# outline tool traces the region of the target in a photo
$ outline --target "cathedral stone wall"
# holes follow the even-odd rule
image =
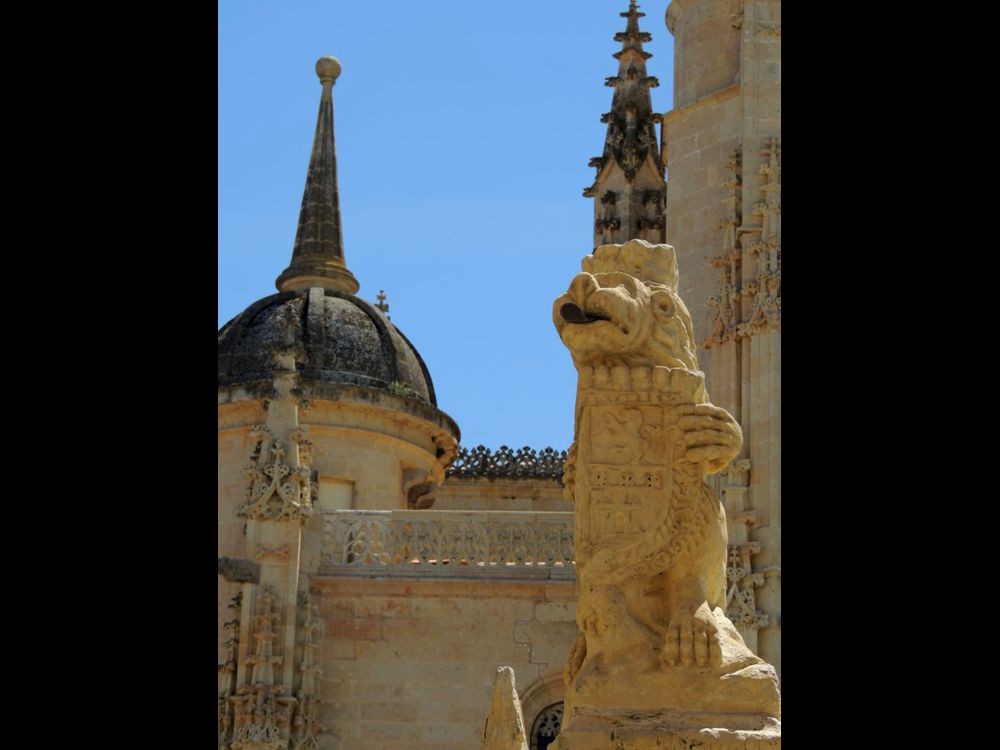
[[[561,687],[561,672],[577,634],[572,581],[523,582],[498,580],[360,579],[326,577],[312,580],[311,592],[317,597],[326,628],[321,652],[323,671],[323,722],[328,731],[319,736],[322,748],[348,747],[352,750],[381,750],[387,747],[405,747],[409,750],[466,750],[479,746],[484,717],[488,713],[496,668],[503,665],[514,667],[519,694],[530,693],[539,685]],[[529,728],[536,717],[524,715]]]
[[[318,511],[337,509],[383,510],[406,509],[410,485],[443,480],[443,469],[435,457],[434,428],[414,415],[388,410],[399,398],[363,391],[366,401],[348,399],[350,387],[344,386],[345,398],[339,403],[315,398],[302,411],[303,427],[308,436],[308,458],[315,472]],[[267,411],[261,399],[246,398],[246,393],[221,391],[218,424],[218,556],[241,559],[247,556],[247,519],[239,517],[236,509],[247,500],[248,485],[245,468],[254,450],[253,427],[267,422]],[[229,606],[241,587],[219,577],[218,623],[220,663],[225,652],[222,644],[230,638],[223,626],[235,616]],[[302,561],[309,573],[318,565],[314,549]]]
[[[740,72],[740,34],[734,20],[742,4],[742,0],[673,0],[667,9],[666,18],[667,27],[674,36],[674,106],[679,108],[737,82]]]
[[[732,570],[743,576],[731,595],[732,615],[749,643],[780,672],[780,258],[780,76],[780,0],[672,0],[665,18],[674,38],[674,108],[662,116],[664,160],[668,171],[667,242],[676,248],[681,280],[680,293],[690,308],[699,346],[699,362],[714,402],[736,416],[744,433],[744,449],[732,468],[715,482],[727,505]]]
[[[528,511],[551,511],[572,512],[572,504],[564,499],[561,482],[554,480],[524,480],[459,479],[450,476],[437,492],[434,510]]]
[[[695,329],[696,340],[701,343],[709,337],[712,310],[706,302],[717,292],[719,271],[711,265],[712,258],[722,252],[723,201],[733,192],[727,185],[726,165],[740,142],[740,102],[737,86],[729,86],[709,101],[690,105],[688,109],[675,109],[664,117],[665,139],[668,163],[667,239],[676,250],[680,281],[679,295],[688,303]],[[716,385],[711,379],[711,372],[705,371],[710,376],[706,387],[714,397]]]

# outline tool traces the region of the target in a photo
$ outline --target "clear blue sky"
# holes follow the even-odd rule
[[[386,290],[392,320],[420,350],[433,379],[440,407],[460,424],[463,445],[565,447],[571,442],[576,374],[551,322],[551,303],[562,293],[592,247],[593,205],[580,192],[594,180],[588,159],[601,153],[605,130],[598,118],[610,108],[612,90],[602,83],[617,71],[615,32],[624,30],[627,0],[510,0],[499,2],[380,0],[376,2],[219,0],[219,327],[256,300],[275,292],[273,281],[290,260],[321,90],[313,67],[319,56],[339,57],[344,69],[333,90],[345,261],[361,284],[359,296],[373,301],[380,288]],[[672,39],[663,22],[667,1],[641,3],[641,28],[652,33],[648,71],[662,83],[653,93],[654,108],[666,112],[672,103]]]

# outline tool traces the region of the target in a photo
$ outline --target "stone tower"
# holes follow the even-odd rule
[[[219,692],[219,746],[239,750],[319,747],[322,666],[319,654],[323,627],[315,585],[323,554],[326,515],[350,509],[387,511],[429,507],[457,448],[459,429],[453,420],[437,408],[432,380],[418,352],[380,309],[353,294],[360,287],[344,262],[337,186],[333,123],[332,87],[342,67],[335,58],[325,57],[315,66],[322,85],[320,110],[291,264],[277,279],[278,293],[257,301],[223,327],[218,335],[218,480],[219,556],[259,565],[259,583],[220,581],[219,638],[223,646]]]
[[[728,614],[750,647],[780,671],[780,272],[781,250],[780,213],[780,0],[672,0],[666,12],[666,25],[674,36],[674,108],[662,116],[662,153],[670,180],[665,237],[676,248],[681,277],[680,294],[689,304],[698,343],[709,351],[701,356],[707,384],[715,403],[737,417],[744,435],[744,449],[728,470],[714,481],[727,507],[730,544]]]
[[[659,85],[657,78],[647,75],[646,62],[653,55],[643,50],[643,42],[651,41],[651,34],[639,30],[639,19],[646,14],[638,11],[635,0],[631,0],[628,11],[619,14],[627,20],[626,30],[615,35],[623,48],[613,55],[619,62],[618,74],[607,78],[606,85],[614,89],[611,111],[602,115],[601,121],[608,125],[603,153],[589,162],[597,171],[594,183],[583,190],[583,196],[594,199],[594,247],[610,243],[623,243],[631,239],[643,239],[653,243],[664,242],[666,185],[654,124],[660,121],[660,115],[653,111],[650,89]]]

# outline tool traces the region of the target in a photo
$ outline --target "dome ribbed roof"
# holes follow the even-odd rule
[[[411,395],[437,406],[431,377],[419,353],[378,308],[364,300],[346,292],[316,287],[306,290],[280,292],[254,303],[220,330],[218,338],[218,377],[220,388],[272,380],[275,367],[272,352],[284,343],[290,317],[298,323],[293,330],[304,357],[297,367],[303,379],[329,383],[359,385],[398,392],[404,385]]]

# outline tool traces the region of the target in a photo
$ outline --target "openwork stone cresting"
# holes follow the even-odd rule
[[[559,451],[549,447],[537,451],[527,446],[514,450],[506,446],[502,446],[494,452],[482,445],[470,449],[460,448],[450,467],[446,471],[446,475],[461,478],[548,479],[561,480],[563,475],[563,465],[567,454],[565,450]]]

